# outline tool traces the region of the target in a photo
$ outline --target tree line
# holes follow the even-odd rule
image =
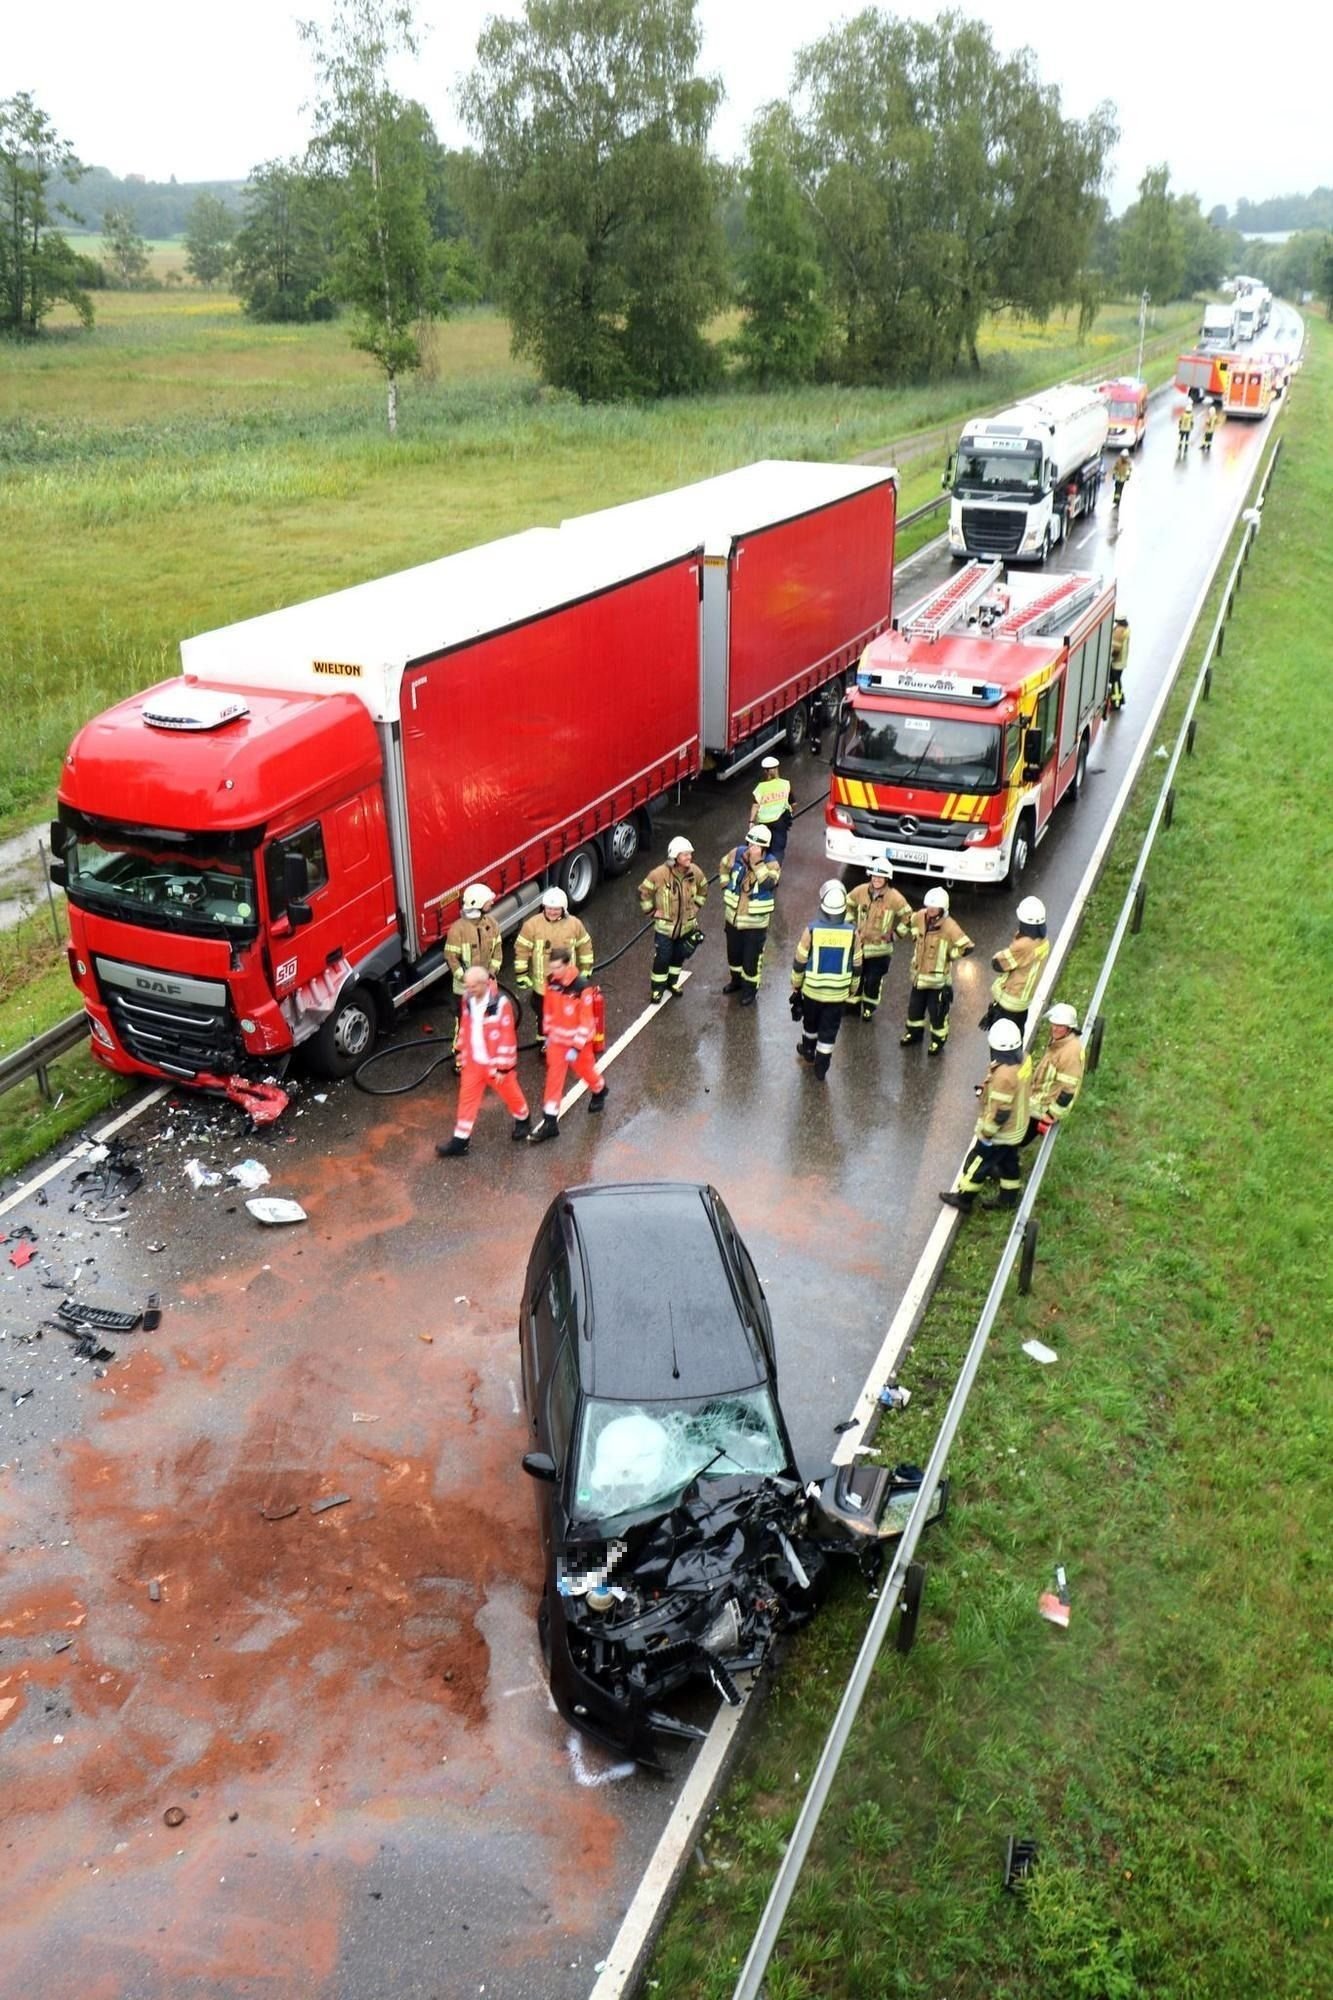
[[[742,162],[726,167],[709,150],[722,85],[702,70],[697,0],[527,0],[519,17],[488,19],[456,101],[475,145],[459,153],[443,147],[424,108],[389,86],[390,62],[417,49],[411,0],[337,0],[330,24],[304,26],[316,82],[311,140],[301,157],[257,165],[243,193],[239,220],[212,190],[194,199],[185,224],[188,267],[205,284],[227,277],[256,318],[302,320],[346,313],[352,337],[382,368],[393,428],[399,379],[420,364],[422,327],[484,293],[507,313],[515,351],[531,357],[544,381],[588,400],[705,388],[729,365],[754,383],[901,382],[978,365],[978,329],[999,308],[1036,321],[1074,309],[1087,326],[1103,297],[1148,295],[1157,304],[1213,287],[1239,264],[1239,240],[1222,210],[1205,217],[1194,195],[1173,192],[1166,165],[1150,169],[1125,215],[1113,219],[1102,192],[1118,125],[1110,103],[1071,120],[1029,51],[1001,54],[984,23],[953,11],[919,23],[870,7],[799,51],[787,97],[758,114]],[[0,104],[0,213],[21,217],[0,248],[0,322],[32,331],[61,297],[90,315],[86,277],[56,227],[60,205],[83,169],[29,97]],[[103,217],[108,249],[124,281],[133,283],[134,228],[123,207]],[[709,322],[726,307],[738,308],[738,330],[727,343],[708,338]]]

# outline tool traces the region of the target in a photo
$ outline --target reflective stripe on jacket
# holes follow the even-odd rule
[[[683,871],[670,863],[664,863],[653,869],[639,886],[638,896],[644,915],[653,914],[655,933],[672,938],[685,936],[698,927],[698,914],[706,898],[708,882],[701,869],[693,863]]]
[[[773,826],[790,808],[791,788],[789,780],[779,777],[762,779],[753,791],[754,823]]]
[[[862,950],[854,923],[847,921],[838,922],[822,919],[804,930],[796,948],[792,974],[792,988],[809,999],[823,1001],[844,1001],[849,997],[854,974],[862,966]]]
[[[451,926],[445,939],[444,954],[452,973],[452,988],[455,995],[462,995],[465,970],[472,964],[483,965],[489,972],[499,975],[503,955],[503,944],[499,926],[490,915],[484,914],[477,920],[460,916]]]
[[[503,993],[487,999],[482,1019],[482,1031],[488,1054],[487,1067],[506,1071],[514,1068],[517,1061],[517,1028],[513,1005]],[[471,1043],[471,1021],[466,1009],[463,1030],[457,1048],[458,1057],[464,1067],[475,1066]]]
[[[1060,1121],[1074,1105],[1081,1088],[1085,1067],[1085,1052],[1077,1035],[1071,1032],[1050,1043],[1035,1066],[1030,1093],[1030,1117]]]
[[[895,938],[904,935],[912,910],[906,898],[888,882],[878,893],[866,882],[848,893],[848,908],[854,917],[864,956],[868,958],[891,957]]]
[[[596,1035],[597,1023],[593,989],[585,979],[579,977],[567,987],[552,985],[546,988],[543,1011],[543,1031],[548,1047],[581,1049],[590,1045]]]
[[[545,993],[550,950],[562,946],[574,954],[578,971],[582,976],[592,971],[594,959],[592,941],[581,920],[567,913],[552,924],[540,910],[524,922],[516,938],[514,965],[515,977],[520,986],[531,986],[538,994]]]
[[[972,941],[949,915],[944,915],[937,926],[927,926],[927,913],[924,909],[913,913],[904,932],[913,939],[912,981],[915,986],[925,989],[938,989],[950,985],[952,963],[974,949]]]
[[[992,986],[992,998],[995,1003],[1013,1012],[1024,1012],[1029,1008],[1041,974],[1041,970],[1050,951],[1050,939],[1020,935],[991,961],[1000,974]]]
[[[742,843],[722,857],[719,867],[727,923],[736,929],[767,930],[774,908],[776,888],[782,869],[777,862],[765,860],[752,867],[746,859],[746,844]]]
[[[1032,1058],[1026,1053],[1019,1063],[991,1063],[982,1089],[981,1106],[975,1129],[976,1139],[1016,1145],[1026,1132],[1029,1117]]]

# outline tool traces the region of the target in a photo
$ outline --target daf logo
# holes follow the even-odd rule
[[[176,998],[180,992],[179,985],[168,980],[149,977],[142,974],[135,974],[134,983],[138,990]]]
[[[916,817],[911,815],[903,815],[899,821],[899,833],[910,838],[916,835],[918,830],[918,821]]]

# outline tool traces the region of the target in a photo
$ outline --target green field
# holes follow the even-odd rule
[[[1333,692],[1325,661],[1327,608],[1333,599],[1333,328],[1318,322],[1285,425],[1287,444],[1168,831],[1155,851],[1143,932],[1128,942],[1109,993],[1104,1059],[1059,1143],[1040,1198],[1040,1255],[1030,1296],[1008,1296],[952,1455],[953,1509],[923,1546],[930,1578],[915,1650],[881,1660],[765,1985],[768,2000],[1237,2000],[1313,2000],[1329,1991],[1333,1877],[1328,1865],[1330,1666],[1329,1305],[1332,1291],[1320,1114],[1333,969],[1333,844],[1324,810]],[[869,1612],[863,1590],[846,1590],[795,1644],[687,1877],[644,1989],[692,2000],[729,1996]],[[970,1217],[902,1376],[917,1394],[883,1441],[886,1456],[924,1462],[1004,1239],[1000,1217]],[[1061,988],[1079,1004],[1090,990],[1161,775],[1152,761]],[[1026,1892],[1004,1894],[1000,1866],[1009,1834],[1036,1839],[1039,1864]],[[1036,1614],[1056,1562],[1069,1574],[1072,1624],[1061,1633]],[[1040,1368],[1019,1350],[1035,1334],[1059,1353]]]

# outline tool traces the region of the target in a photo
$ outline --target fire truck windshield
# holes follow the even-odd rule
[[[956,464],[955,493],[966,491],[1035,495],[1040,491],[1041,450],[988,450],[979,442],[970,448],[960,448]]]
[[[213,837],[167,836],[140,829],[115,830],[101,825],[95,834],[84,825],[71,832],[65,850],[68,895],[76,905],[135,924],[202,935],[223,935],[242,942],[257,934],[257,909],[252,848]]]
[[[939,718],[900,713],[861,713],[853,712],[840,735],[834,769],[841,774],[888,784],[916,783],[945,790],[981,792],[997,787],[1001,733],[999,726],[968,718]]]

